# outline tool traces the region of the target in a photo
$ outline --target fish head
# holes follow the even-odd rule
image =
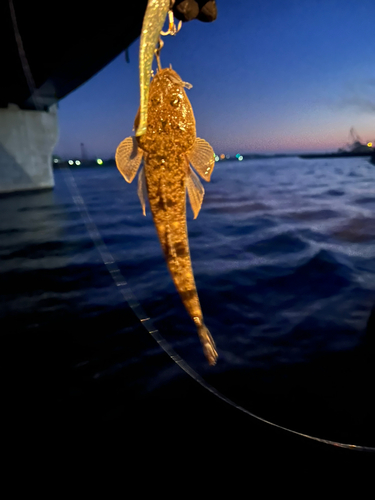
[[[184,89],[185,84],[174,70],[166,68],[158,71],[150,84],[149,93],[147,127],[145,134],[137,137],[139,147],[148,153],[159,154],[167,154],[174,151],[177,154],[182,154],[188,151],[193,147],[196,137],[196,129],[195,120],[192,108]],[[134,126],[136,130],[139,122],[139,111]]]

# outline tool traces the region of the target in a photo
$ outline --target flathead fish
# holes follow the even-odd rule
[[[186,219],[186,190],[188,194],[195,219],[200,210],[205,190],[193,169],[205,180],[209,181],[215,164],[213,148],[204,140],[196,137],[196,128],[193,110],[184,90],[185,84],[176,72],[168,68],[158,71],[150,84],[147,129],[145,134],[139,137],[129,137],[120,143],[116,152],[116,163],[120,172],[128,183],[132,182],[143,159],[144,164],[138,176],[138,193],[145,216],[145,199],[148,198],[154,222],[166,261],[175,285],[188,312],[195,324],[202,344],[204,353],[210,365],[216,364],[217,354],[214,341],[204,322],[193,274],[188,241]],[[139,110],[134,125],[135,129],[139,126]]]
[[[147,115],[148,103],[149,87],[151,75],[152,64],[155,48],[168,12],[172,4],[171,0],[149,0],[146,9],[143,21],[140,43],[139,56],[140,94],[140,122],[136,131],[136,136],[140,136],[145,133],[147,125]]]

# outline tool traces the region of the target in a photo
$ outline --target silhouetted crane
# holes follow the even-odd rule
[[[361,139],[357,133],[354,127],[351,127],[350,131],[350,135],[352,140],[351,146],[352,148],[361,146],[363,144]]]

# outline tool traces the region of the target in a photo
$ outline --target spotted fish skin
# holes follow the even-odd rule
[[[217,354],[215,344],[210,333],[205,325],[197,292],[191,263],[186,220],[186,190],[188,193],[195,217],[198,215],[205,190],[189,164],[190,161],[201,177],[209,182],[214,164],[214,154],[210,145],[202,139],[197,139],[195,120],[192,108],[184,90],[184,83],[175,71],[168,69],[159,70],[151,82],[150,87],[148,110],[148,126],[144,135],[137,137],[131,153],[129,151],[131,144],[130,137],[121,143],[116,153],[116,160],[118,168],[127,181],[131,183],[129,172],[133,172],[131,164],[139,163],[143,156],[144,167],[139,177],[138,191],[145,214],[145,196],[147,195],[154,222],[165,258],[174,283],[189,314],[196,326],[203,348],[204,353],[210,365],[216,364]],[[139,111],[135,121],[135,128],[139,120]]]

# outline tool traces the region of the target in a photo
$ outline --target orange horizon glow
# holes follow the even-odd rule
[[[272,135],[263,136],[260,130],[249,130],[245,136],[244,130],[241,136],[229,134],[224,140],[218,140],[213,135],[205,134],[215,150],[231,152],[262,153],[285,153],[334,152],[340,149],[348,149],[353,141],[350,135],[350,129],[343,125],[340,127],[332,127],[333,132],[324,133],[325,131],[316,129],[307,134],[307,130],[301,131],[282,131],[274,130]],[[362,143],[370,148],[375,142],[368,139],[375,135],[375,130],[368,127],[362,129],[358,127],[358,133]]]

